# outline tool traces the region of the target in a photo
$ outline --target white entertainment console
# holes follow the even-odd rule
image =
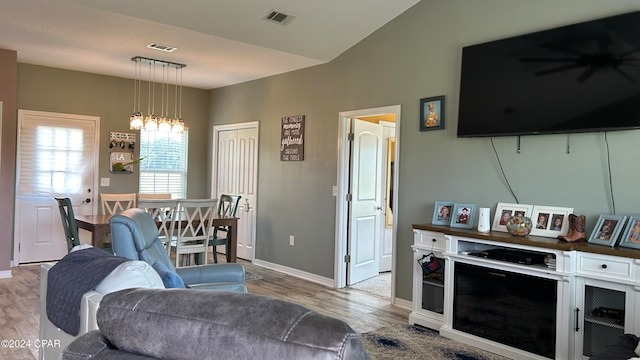
[[[437,330],[444,336],[514,359],[587,359],[622,333],[640,333],[640,304],[640,251],[585,243],[570,243],[551,238],[529,236],[518,237],[502,232],[481,233],[477,231],[425,224],[414,225],[414,264],[413,307],[408,322]],[[492,319],[517,318],[528,315],[534,319],[506,324],[504,339],[494,334],[501,328]],[[442,267],[435,271],[424,272],[418,260],[436,257]],[[524,257],[511,258],[514,253],[526,252]],[[541,290],[552,295],[539,295],[537,286]],[[478,281],[484,281],[487,286],[480,286]],[[483,279],[484,273],[494,277]]]

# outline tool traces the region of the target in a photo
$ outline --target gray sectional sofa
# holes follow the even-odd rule
[[[202,291],[190,289],[128,289],[105,295],[102,299],[97,314],[98,331],[91,331],[77,338],[63,351],[62,360],[98,359],[226,359],[368,359],[367,353],[357,334],[343,321],[323,315],[295,303],[254,294],[220,291]]]

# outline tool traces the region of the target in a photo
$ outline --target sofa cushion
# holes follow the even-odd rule
[[[368,355],[356,333],[343,321],[323,315],[295,303],[254,294],[219,291],[203,291],[188,289],[129,289],[105,295],[97,314],[98,324],[103,335],[115,346],[123,351],[159,358],[204,359],[215,357],[222,359],[245,359],[249,358],[272,359],[368,359]]]
[[[170,270],[167,266],[160,262],[156,261],[152,264],[153,268],[161,278],[165,288],[184,288],[186,287],[182,279],[174,272]]]
[[[95,291],[103,295],[120,290],[139,287],[146,288],[165,288],[163,281],[158,273],[149,265],[143,261],[135,260],[130,260],[120,265],[116,268],[96,286]]]

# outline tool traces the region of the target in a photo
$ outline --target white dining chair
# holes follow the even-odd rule
[[[175,255],[176,267],[184,266],[185,261],[180,262],[183,257],[189,258],[189,264],[195,264],[196,255],[202,259],[200,266],[207,263],[208,238],[212,231],[213,222],[216,212],[217,199],[185,199],[179,201],[178,212],[176,215],[176,225],[177,231],[175,241],[171,242],[172,248],[175,248]]]
[[[138,193],[138,201],[142,200],[151,199],[172,199],[172,194],[170,193],[158,193],[152,194]]]
[[[106,215],[114,215],[119,213],[124,210],[131,208],[136,207],[136,202],[137,198],[136,193],[131,193],[111,194],[101,193],[100,196],[102,208],[102,213]]]
[[[138,202],[137,207],[143,209],[152,216],[158,225],[159,238],[164,245],[168,253],[170,253],[171,246],[170,245],[171,241],[176,239],[176,216],[179,203],[179,199],[139,199]]]

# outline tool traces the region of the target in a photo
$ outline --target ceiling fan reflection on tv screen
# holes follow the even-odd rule
[[[640,11],[639,11],[464,47],[462,60],[458,128],[457,137],[553,134],[636,129],[640,128]]]
[[[569,56],[522,58],[519,61],[529,63],[564,64],[544,70],[536,71],[535,75],[542,76],[564,71],[576,69],[585,69],[575,81],[581,82],[585,81],[590,77],[598,70],[610,69],[629,81],[637,81],[620,67],[631,66],[636,67],[640,65],[640,57],[630,57],[636,54],[640,49],[636,48],[622,53],[615,53],[611,50],[612,40],[610,34],[606,33],[593,40],[597,45],[597,51],[592,53],[587,53],[575,49],[563,47],[551,43],[547,44],[542,44],[541,46],[557,53],[563,54]]]

